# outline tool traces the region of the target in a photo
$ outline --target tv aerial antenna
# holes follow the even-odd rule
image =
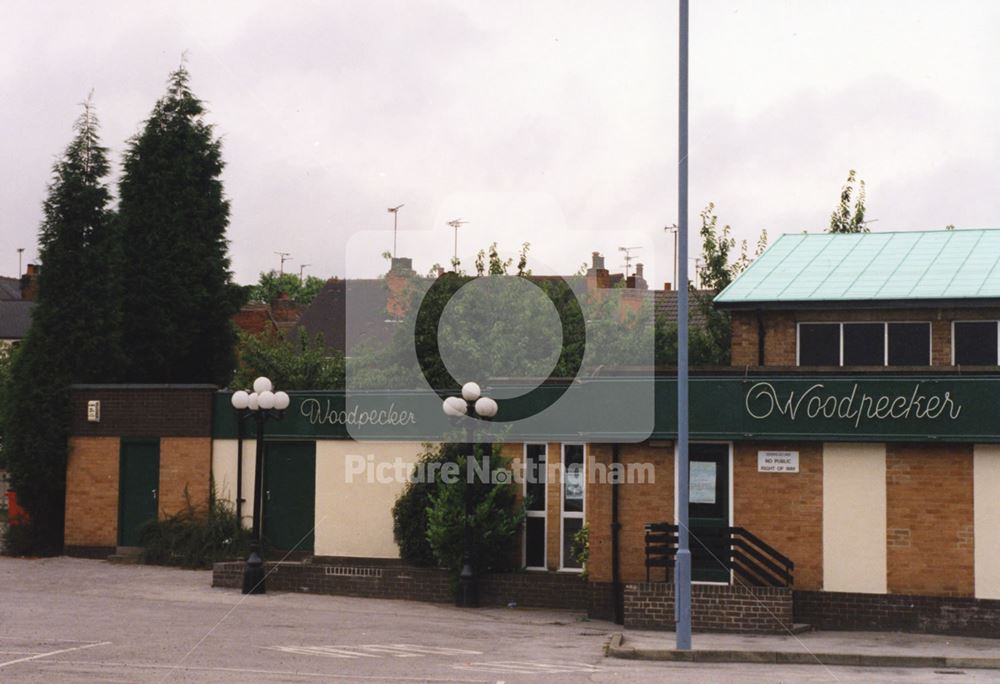
[[[633,255],[632,252],[643,248],[640,246],[618,246],[618,251],[624,253],[625,265],[624,263],[625,271],[625,277],[628,278],[630,274],[631,264],[632,261],[639,257]]]
[[[454,253],[452,263],[453,268],[457,271],[459,261],[457,255],[457,244],[458,228],[463,225],[469,222],[459,218],[447,222],[447,224],[454,229]]]
[[[275,251],[274,253],[280,257],[279,275],[283,275],[283,268],[285,262],[291,260],[291,254],[287,252]]]

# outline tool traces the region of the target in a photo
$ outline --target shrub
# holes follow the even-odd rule
[[[588,575],[588,570],[587,565],[589,558],[589,526],[585,525],[573,535],[571,547],[571,553],[574,559],[583,567],[582,578],[586,580]]]
[[[463,454],[455,457],[461,476],[454,482],[442,482],[430,496],[431,503],[427,510],[427,538],[439,567],[449,569],[457,576],[462,567],[466,525],[471,526],[471,562],[475,572],[505,571],[514,569],[512,544],[524,519],[524,505],[518,506],[507,459],[500,455],[498,446],[494,444],[494,451],[490,459],[491,482],[466,483],[466,458]],[[465,508],[465,486],[471,487],[472,512],[467,514]],[[482,458],[478,445],[475,457]]]
[[[393,507],[394,536],[402,558],[413,565],[444,567],[457,574],[461,570],[466,516],[464,507],[466,460],[460,452],[463,445],[448,443],[427,447],[419,462],[420,472],[428,473],[430,463],[456,463],[460,475],[455,483],[442,482],[440,469],[435,469],[436,476],[428,481],[410,481]],[[512,546],[524,517],[523,506],[518,506],[515,491],[508,478],[506,483],[494,478],[495,483],[477,482],[470,485],[474,509],[468,520],[472,527],[474,565],[477,572],[496,571],[514,569]],[[508,460],[499,454],[499,445],[494,445],[490,472],[509,476]]]
[[[250,533],[241,526],[234,511],[228,502],[217,501],[206,511],[196,509],[190,503],[178,513],[146,524],[140,534],[140,543],[143,548],[141,558],[144,563],[195,568],[209,568],[214,562],[242,559],[248,554]]]
[[[400,550],[400,558],[416,566],[431,567],[437,565],[433,550],[427,538],[427,510],[431,505],[431,500],[440,485],[436,478],[430,481],[409,481],[393,506],[393,536]],[[425,444],[425,450],[419,461],[419,468],[426,472],[428,463],[439,463],[451,460],[452,455],[450,445],[435,447]]]

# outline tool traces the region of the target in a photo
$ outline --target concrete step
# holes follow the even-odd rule
[[[120,546],[116,548],[116,553],[109,556],[107,560],[112,563],[119,564],[138,564],[141,559],[142,547],[126,547]]]

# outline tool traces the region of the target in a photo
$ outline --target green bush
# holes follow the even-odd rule
[[[209,568],[215,562],[245,558],[249,549],[250,532],[242,528],[236,515],[228,502],[215,502],[208,511],[198,510],[189,504],[178,513],[146,524],[141,532],[140,543],[143,548],[141,556],[143,562],[149,564],[180,566],[188,568]]]
[[[514,570],[515,566],[513,545],[524,519],[524,505],[518,505],[507,459],[500,455],[498,445],[494,445],[493,453],[490,459],[490,471],[493,481],[465,484],[466,457],[460,454],[454,458],[461,474],[457,482],[443,483],[430,496],[431,501],[427,511],[427,537],[438,566],[452,571],[456,578],[462,566],[466,525],[471,526],[471,563],[476,573]],[[465,514],[465,486],[471,487],[472,512]],[[476,458],[482,459],[483,455],[477,446]]]
[[[436,566],[436,559],[432,548],[427,538],[427,510],[440,484],[436,478],[430,481],[409,481],[393,506],[393,536],[400,550],[400,558],[416,566],[431,567]],[[449,444],[439,448],[427,445],[419,461],[419,467],[426,473],[428,464],[445,462],[452,459],[452,451]]]
[[[589,526],[585,525],[573,535],[571,547],[571,553],[574,559],[583,567],[582,578],[587,580],[588,572],[587,564],[589,559]]]
[[[428,447],[419,462],[419,472],[427,473],[431,463],[456,463],[460,474],[458,482],[443,483],[439,469],[433,479],[409,482],[393,507],[394,536],[403,559],[415,565],[445,567],[457,574],[461,567],[466,516],[464,506],[466,460],[460,452],[464,445],[447,443]],[[474,512],[467,519],[473,530],[472,560],[477,572],[513,570],[515,556],[512,546],[524,517],[523,506],[517,506],[515,488],[508,483],[499,482],[495,484],[479,482],[470,485]],[[494,445],[490,472],[509,475],[508,460],[499,454],[499,445]]]
[[[46,538],[33,528],[32,523],[23,521],[17,524],[6,524],[2,545],[4,555],[19,557],[27,557],[49,556],[57,554],[59,550],[46,543]],[[6,513],[4,513],[5,523],[6,523]]]

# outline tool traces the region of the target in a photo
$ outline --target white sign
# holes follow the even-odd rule
[[[716,462],[691,461],[689,467],[689,502],[697,504],[716,504]]]
[[[758,472],[783,473],[799,473],[799,452],[795,451],[758,451]]]
[[[87,412],[88,422],[100,422],[100,400],[90,400],[87,404]]]

